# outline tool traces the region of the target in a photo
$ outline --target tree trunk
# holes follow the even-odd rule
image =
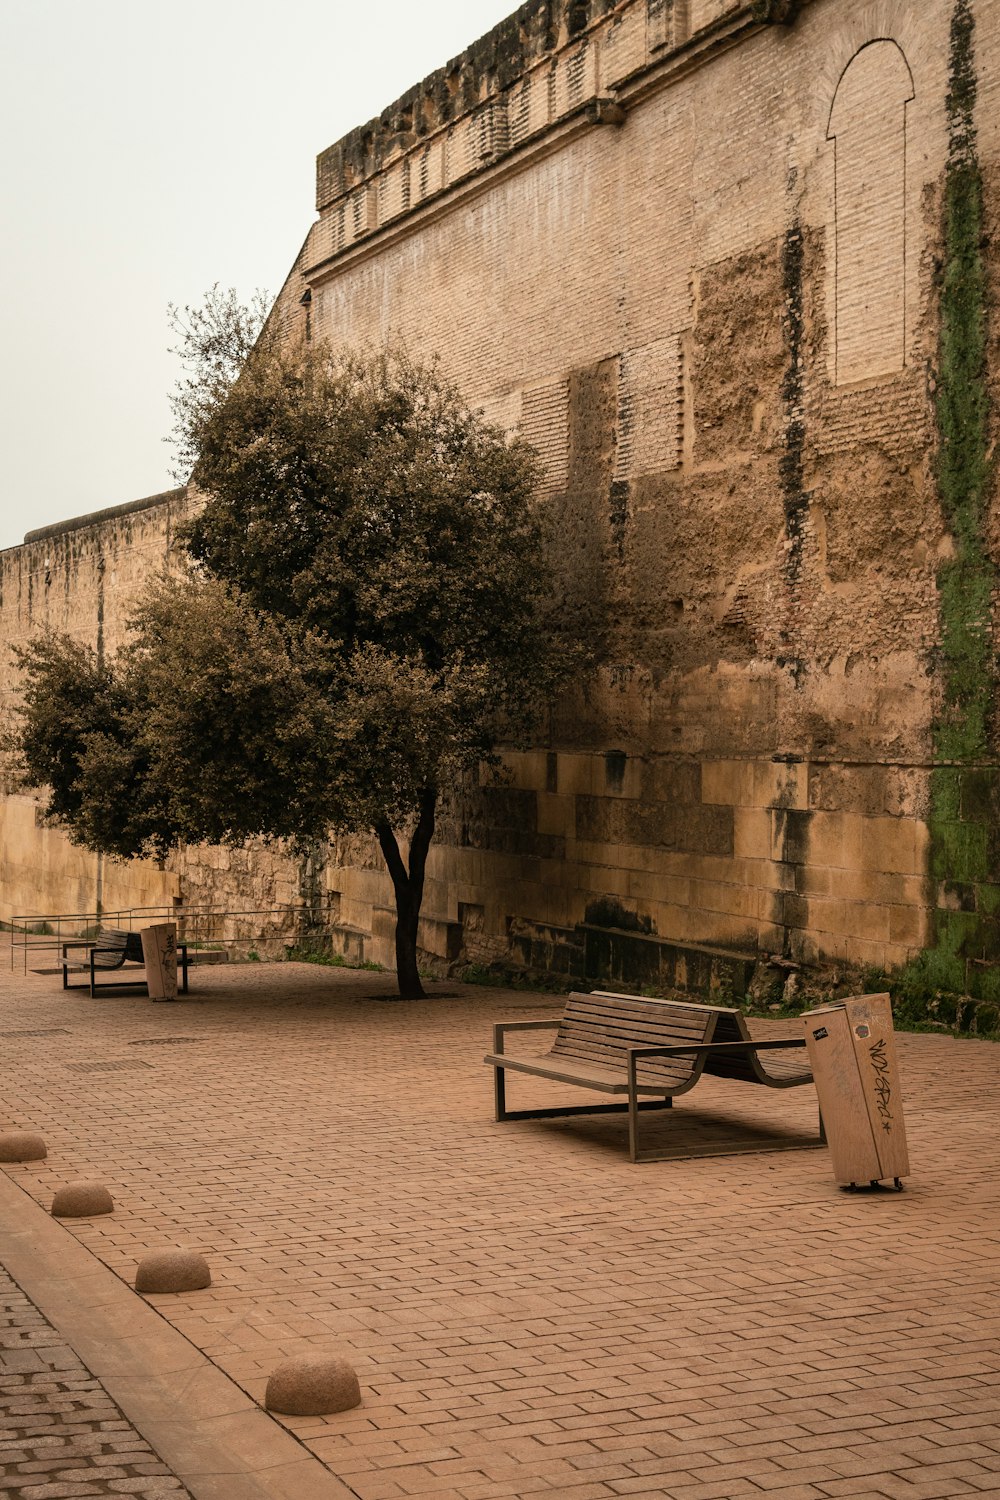
[[[387,822],[377,825],[375,831],[393,882],[396,904],[395,952],[399,998],[405,1000],[426,998],[417,966],[417,937],[427,855],[434,830],[437,793],[435,788],[427,787],[420,793],[418,819],[411,838],[408,870],[401,855],[395,834]]]

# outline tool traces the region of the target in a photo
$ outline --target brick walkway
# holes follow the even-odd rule
[[[914,1173],[905,1194],[845,1194],[834,1188],[825,1152],[808,1150],[630,1166],[619,1119],[492,1123],[490,1073],[481,1063],[494,1017],[551,1014],[559,1005],[543,997],[453,986],[426,1005],[383,1005],[392,978],[296,965],[196,971],[189,1001],[158,1007],[140,999],[63,996],[57,978],[0,974],[0,1037],[9,1060],[0,1088],[2,1123],[43,1131],[49,1160],[7,1169],[46,1208],[56,1185],[86,1176],[107,1182],[119,1206],[115,1216],[66,1226],[127,1281],[144,1251],[178,1244],[211,1257],[214,1287],[188,1297],[154,1299],[158,1310],[258,1401],[277,1361],[305,1351],[343,1352],[361,1373],[364,1406],[337,1418],[288,1420],[286,1425],[363,1500],[517,1500],[537,1494],[560,1500],[721,1500],[774,1493],[780,1499],[1000,1495],[1000,1406],[997,1293],[1000,1239],[995,1151],[998,1048],[931,1035],[900,1038]],[[706,1081],[657,1126],[685,1140],[710,1138],[719,1126],[775,1136],[814,1128],[813,1091],[774,1092]],[[557,1095],[525,1078],[511,1104]]]
[[[0,1269],[0,1493],[12,1500],[56,1500],[60,1497],[127,1495],[143,1500],[190,1500],[189,1494],[133,1428],[100,1385],[12,1280]]]

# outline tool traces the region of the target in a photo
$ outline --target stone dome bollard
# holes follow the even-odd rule
[[[56,1190],[51,1207],[51,1216],[66,1218],[88,1217],[111,1213],[114,1211],[114,1202],[110,1191],[100,1183],[92,1182],[76,1182]]]
[[[1,1131],[0,1136],[0,1162],[24,1162],[44,1159],[47,1155],[46,1145],[42,1137],[35,1133],[24,1131]]]
[[[289,1360],[278,1366],[268,1380],[265,1397],[265,1409],[282,1414],[296,1416],[320,1416],[348,1410],[361,1404],[361,1393],[357,1374],[345,1360],[334,1357],[302,1357]]]
[[[144,1257],[138,1264],[135,1280],[135,1291],[142,1293],[174,1293],[189,1292],[206,1288],[211,1284],[211,1276],[207,1262],[203,1256],[195,1252],[174,1251],[159,1253]]]

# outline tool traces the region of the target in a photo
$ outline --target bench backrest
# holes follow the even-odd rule
[[[788,1087],[812,1081],[812,1074],[799,1055],[773,1051],[762,1054],[750,1053],[707,1056],[703,1068],[704,1074],[779,1087]],[[663,1000],[661,1004],[687,1011],[696,1010],[711,1011],[716,1017],[716,1026],[710,1040],[716,1043],[730,1043],[752,1039],[744,1014],[736,1008],[705,1005],[688,1005],[674,1000]],[[626,997],[597,992],[596,998],[620,1000]]]
[[[101,927],[94,944],[99,947],[121,949],[126,960],[143,963],[141,937],[139,933],[121,929]]]
[[[558,1055],[625,1071],[628,1048],[639,1046],[670,1046],[713,1041],[717,1018],[713,1008],[637,997],[570,993],[550,1055]],[[675,1058],[655,1059],[639,1064],[638,1077],[646,1086],[661,1082],[670,1089],[698,1076],[704,1061],[689,1055]]]

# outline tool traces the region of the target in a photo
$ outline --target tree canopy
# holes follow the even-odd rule
[[[27,780],[51,787],[50,810],[80,843],[118,855],[161,854],[179,842],[241,841],[252,836],[310,839],[334,831],[374,830],[392,876],[397,906],[396,956],[401,995],[420,996],[416,943],[425,864],[441,792],[535,731],[573,656],[554,617],[545,519],[535,500],[538,458],[523,441],[509,439],[468,405],[435,362],[420,362],[401,349],[339,355],[320,342],[283,343],[231,300],[218,295],[182,329],[189,373],[174,402],[181,451],[196,456],[192,479],[206,500],[183,535],[191,565],[187,578],[163,578],[135,611],[127,646],[109,663],[71,641],[47,638],[24,648],[25,692],[21,750]]]

